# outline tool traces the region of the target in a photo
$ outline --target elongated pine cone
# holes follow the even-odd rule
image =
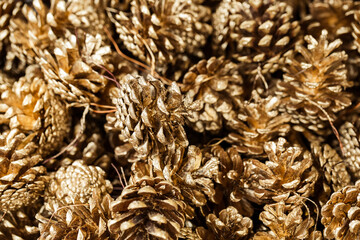
[[[248,217],[244,217],[239,213],[235,207],[230,206],[220,212],[218,217],[214,214],[209,214],[206,218],[206,222],[209,229],[208,231],[202,227],[196,229],[196,233],[197,232],[201,239],[205,240],[209,239],[210,240],[227,240],[231,239],[236,240],[247,239],[252,230],[253,224],[252,220]]]
[[[148,240],[152,239],[175,240],[184,226],[185,218],[185,204],[181,199],[180,190],[169,182],[160,177],[151,177],[145,176],[135,180],[125,187],[120,196],[110,205],[113,213],[113,219],[109,220],[108,225],[110,232],[117,235],[117,239],[141,239]]]
[[[105,44],[102,40],[100,34],[93,35],[87,34],[82,39],[81,37],[71,34],[65,38],[56,40],[55,47],[53,51],[44,50],[41,54],[42,58],[40,64],[46,78],[49,83],[49,86],[53,88],[54,92],[70,103],[86,103],[99,101],[99,97],[95,95],[102,90],[107,83],[107,79],[102,75],[103,69],[112,70],[112,66],[107,60],[111,55],[110,46]]]
[[[223,126],[223,122],[228,120],[232,117],[231,113],[239,107],[239,102],[244,91],[242,86],[243,80],[238,68],[238,65],[222,57],[218,58],[213,57],[207,60],[202,60],[190,68],[183,78],[183,85],[180,90],[189,98],[193,101],[199,101],[202,107],[191,112],[187,116],[187,120],[190,126],[195,130],[199,132],[209,131],[212,132],[217,132],[221,130]]]
[[[232,128],[232,132],[227,136],[226,140],[235,146],[239,152],[249,155],[255,155],[259,156],[264,154],[264,144],[269,141],[274,140],[274,138],[281,136],[285,137],[290,130],[289,122],[291,118],[289,114],[279,112],[279,107],[282,103],[279,97],[271,96],[265,98],[261,98],[256,91],[253,91],[251,101],[246,101],[240,102],[240,107],[237,112],[233,112],[227,123],[228,127]]]
[[[107,228],[107,222],[110,218],[111,214],[110,205],[113,200],[108,194],[102,196],[98,191],[94,190],[90,199],[86,203],[82,203],[75,200],[71,205],[64,205],[51,202],[47,211],[43,209],[36,216],[36,218],[39,222],[40,236],[39,240],[61,239],[62,240],[80,240],[84,239],[91,240],[102,240],[115,239],[110,237],[110,234]]]
[[[296,205],[304,197],[308,197],[312,195],[314,191],[315,184],[319,176],[318,172],[313,165],[313,160],[311,154],[307,151],[298,146],[289,146],[284,138],[280,138],[275,142],[270,141],[264,144],[264,150],[268,158],[265,163],[255,159],[248,159],[244,161],[245,170],[241,180],[242,184],[238,186],[234,193],[234,198],[242,198],[243,196],[256,203],[267,203],[284,201],[287,204]]]
[[[312,216],[307,215],[310,213],[303,212],[303,205],[296,206],[295,208],[288,208],[284,202],[280,202],[278,203],[270,204],[264,206],[264,211],[260,213],[259,219],[263,222],[263,224],[269,228],[269,231],[265,232],[260,232],[256,233],[253,239],[256,240],[267,240],[290,239],[298,239],[296,240],[305,239],[321,239],[321,232],[314,232],[313,228],[315,221]]]
[[[54,173],[50,174],[50,180],[45,192],[46,205],[52,205],[56,203],[68,205],[72,204],[76,200],[77,202],[84,203],[88,202],[92,195],[95,190],[99,191],[100,198],[108,193],[112,192],[112,186],[109,180],[105,180],[105,173],[100,167],[96,166],[89,166],[85,164],[83,160],[75,160],[71,165],[66,167],[62,167]]]
[[[61,147],[63,139],[67,136],[70,130],[70,116],[64,102],[54,94],[52,90],[46,83],[43,75],[39,66],[32,65],[26,68],[26,75],[12,84],[1,84],[2,92],[0,100],[0,123],[8,125],[10,129],[18,129],[27,135],[32,136],[33,140],[38,146],[38,151],[42,156],[46,156]]]
[[[167,89],[161,81],[149,75],[145,78],[141,76],[126,75],[121,83],[120,88],[113,88],[112,101],[116,108],[116,112],[107,115],[107,125],[106,127],[108,131],[119,131],[119,138],[121,142],[130,143],[135,150],[144,158],[150,154],[154,153],[163,153],[169,151],[174,151],[178,147],[185,147],[189,144],[183,127],[185,108],[180,90],[175,82]]]
[[[321,222],[325,228],[323,232],[325,239],[355,239],[359,238],[360,234],[360,215],[358,215],[360,210],[359,205],[360,183],[358,180],[354,185],[349,185],[333,193],[327,203],[322,207],[321,212],[322,217]]]
[[[149,64],[154,60],[158,69],[161,70],[163,64],[175,63],[177,56],[186,53],[200,57],[204,57],[201,47],[205,45],[207,38],[212,33],[212,27],[206,23],[211,17],[210,9],[194,3],[190,0],[161,0],[157,1],[131,0],[131,13],[119,12],[116,16],[115,26],[120,38],[128,50],[137,57]]]
[[[3,132],[0,136],[0,207],[1,211],[14,211],[24,206],[28,206],[36,202],[44,193],[45,185],[49,178],[46,175],[46,168],[42,166],[34,166],[43,160],[40,155],[34,153],[37,146],[23,134],[18,132],[18,130],[14,129],[12,130]]]
[[[350,94],[345,92],[345,89],[352,86],[352,82],[347,79],[347,73],[344,63],[348,57],[344,51],[335,51],[341,44],[340,40],[329,42],[327,38],[328,33],[324,30],[321,35],[319,41],[309,35],[304,37],[308,44],[307,48],[300,45],[295,49],[300,55],[297,57],[289,59],[283,81],[279,81],[277,85],[277,93],[280,98],[283,105],[283,110],[292,115],[292,123],[296,124],[296,130],[301,131],[308,129],[319,133],[326,125],[329,120],[335,121],[335,114],[351,104]]]
[[[282,67],[285,61],[285,57],[291,53],[291,49],[298,41],[300,33],[300,27],[298,22],[293,19],[293,8],[285,2],[270,0],[251,0],[247,1],[237,0],[225,0],[221,2],[213,16],[214,35],[213,38],[213,48],[221,53],[225,53],[234,59],[244,63],[244,67],[247,73],[258,74],[258,65],[260,65],[260,70],[263,74],[275,71]]]

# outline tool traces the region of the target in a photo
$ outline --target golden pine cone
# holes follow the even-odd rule
[[[142,157],[146,158],[149,154],[156,153],[162,153],[170,151],[174,151],[178,147],[185,147],[189,144],[183,126],[183,116],[185,113],[185,108],[180,90],[174,82],[170,87],[166,88],[162,82],[149,75],[145,78],[141,76],[126,75],[121,83],[120,88],[113,88],[112,99],[113,103],[116,107],[116,112],[107,115],[107,122],[106,129],[109,131],[118,131],[120,141],[124,143],[130,143],[137,153]]]
[[[78,240],[82,239],[87,240],[104,240],[113,239],[107,228],[107,222],[110,218],[111,214],[110,205],[113,200],[108,194],[101,196],[101,194],[95,190],[92,194],[92,196],[86,203],[82,203],[75,200],[69,205],[61,203],[54,203],[56,202],[49,203],[47,211],[43,208],[36,216],[36,218],[39,222],[40,236],[39,240],[53,240],[57,239],[66,240]]]
[[[327,203],[322,207],[321,212],[321,222],[325,228],[323,232],[325,239],[355,239],[359,238],[360,234],[360,218],[357,214],[359,210],[359,201],[358,197],[360,193],[360,182],[358,181],[353,185],[349,185],[333,193]]]
[[[199,101],[201,108],[191,112],[187,116],[187,120],[192,128],[199,132],[209,131],[213,132],[217,132],[221,130],[223,126],[223,122],[231,119],[232,115],[231,113],[238,108],[241,97],[244,91],[242,86],[243,80],[239,72],[238,65],[222,57],[218,58],[213,57],[207,60],[200,60],[197,64],[193,65],[185,75],[183,79],[183,84],[181,87],[182,92],[193,101]]]
[[[15,211],[11,212],[7,212],[5,215],[1,214],[2,218],[0,222],[0,240],[18,240],[22,239],[31,240],[36,240],[40,236],[39,231],[38,224],[35,218],[35,214],[39,211],[42,203],[38,202],[27,207],[23,207]]]
[[[255,159],[248,159],[244,161],[244,173],[239,184],[233,193],[233,197],[236,199],[244,197],[258,204],[284,201],[287,204],[295,205],[304,197],[308,197],[314,193],[315,184],[318,179],[319,173],[313,165],[313,160],[311,154],[307,151],[298,146],[289,146],[284,138],[280,138],[275,142],[270,141],[264,144],[264,150],[268,158],[265,163]]]
[[[312,239],[316,240],[321,239],[321,233],[313,230],[314,225],[315,221],[312,216],[307,215],[311,213],[303,213],[302,205],[297,206],[294,208],[290,208],[286,206],[284,202],[280,202],[264,206],[264,211],[260,213],[259,219],[270,229],[266,232],[260,232],[256,233],[253,239],[256,240],[262,240],[295,239],[299,240],[302,239]]]
[[[219,240],[227,240],[231,239],[236,240],[247,239],[252,231],[253,223],[251,219],[247,217],[243,217],[242,215],[238,213],[237,208],[230,206],[220,212],[218,217],[214,214],[209,214],[206,218],[206,222],[209,229],[208,231],[202,227],[196,229],[197,234],[200,236],[200,239]]]
[[[345,163],[348,169],[351,174],[356,180],[360,178],[360,148],[358,128],[357,124],[355,124],[355,126],[350,122],[346,122],[340,127],[339,131],[340,135],[340,139],[343,145],[344,151]]]
[[[195,4],[191,1],[173,0],[147,1],[143,0],[132,0],[130,13],[120,11],[116,16],[115,26],[120,38],[123,42],[126,48],[134,55],[149,64],[153,63],[152,62],[151,54],[153,54],[156,65],[159,70],[165,65],[174,63],[178,54],[185,53],[199,57],[204,57],[204,54],[200,48],[205,45],[207,38],[212,33],[212,27],[206,23],[210,18],[211,14],[209,9],[203,6]]]
[[[105,173],[99,166],[89,166],[85,164],[83,160],[76,160],[70,166],[62,167],[50,175],[50,180],[45,192],[45,196],[46,206],[57,204],[55,203],[68,205],[72,204],[75,200],[80,203],[87,203],[95,190],[99,192],[101,198],[112,191],[112,186],[109,180],[105,180]]]
[[[169,182],[160,177],[152,177],[144,176],[140,178],[136,178],[125,187],[121,194],[111,205],[113,215],[113,219],[109,220],[108,225],[110,232],[117,235],[117,239],[158,239],[169,240],[178,239],[180,231],[184,226],[185,218],[184,210],[186,205],[181,199],[180,190]]]
[[[31,140],[31,138],[27,137],[16,129],[3,132],[0,136],[0,209],[7,211],[14,211],[19,209],[24,206],[28,206],[36,202],[43,194],[48,177],[46,175],[46,168],[42,166],[34,166],[38,163],[42,161],[42,159],[40,155],[34,153],[36,149],[36,145]]]
[[[281,99],[283,110],[292,115],[292,123],[296,125],[296,130],[301,131],[308,129],[320,133],[327,125],[329,118],[334,121],[336,117],[336,113],[352,104],[349,93],[345,92],[345,89],[352,86],[352,82],[347,79],[347,71],[344,64],[347,58],[345,51],[335,51],[341,45],[341,41],[338,39],[332,42],[328,42],[328,33],[324,30],[321,35],[319,41],[309,35],[304,37],[308,44],[307,48],[299,45],[296,50],[300,55],[297,57],[289,59],[284,80],[278,82],[276,93]]]
[[[251,0],[247,1],[237,0],[224,0],[218,7],[213,16],[213,24],[214,28],[213,41],[213,48],[221,53],[226,53],[231,57],[243,63],[247,73],[254,74],[258,74],[258,65],[260,65],[261,73],[271,73],[281,68],[285,61],[285,57],[292,52],[292,48],[298,41],[300,34],[300,27],[298,21],[294,21],[293,16],[293,10],[291,6],[284,2],[272,0]]]
[[[266,98],[261,98],[256,91],[253,91],[251,101],[246,101],[240,102],[240,106],[238,112],[233,112],[232,117],[228,119],[227,126],[232,129],[231,133],[227,136],[226,140],[236,146],[238,151],[245,154],[250,155],[260,156],[264,154],[263,148],[265,143],[272,140],[280,136],[286,136],[290,129],[289,123],[291,118],[291,116],[285,113],[279,113],[279,107],[281,106],[282,102],[280,98],[274,96],[270,96]]]
[[[102,74],[103,70],[102,65],[111,72],[112,68],[107,59],[111,56],[111,50],[109,45],[104,44],[100,34],[93,35],[87,34],[82,38],[78,36],[70,34],[66,38],[56,39],[55,48],[52,52],[47,50],[41,53],[41,59],[40,64],[46,79],[54,92],[70,103],[79,104],[99,101],[99,97],[95,95],[103,89],[107,83],[107,79]]]
[[[17,129],[32,137],[34,142],[38,145],[38,152],[44,157],[48,155],[59,148],[62,144],[63,139],[67,136],[70,130],[70,116],[64,102],[63,102],[56,96],[45,82],[44,77],[39,66],[32,65],[26,68],[26,75],[12,85],[8,84],[2,84],[1,88],[3,89],[0,100],[1,109],[0,110],[0,123],[8,125],[10,129]]]

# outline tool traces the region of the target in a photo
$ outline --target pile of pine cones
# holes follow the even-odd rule
[[[355,0],[0,0],[0,240],[62,239],[67,240],[154,239],[225,240],[360,239],[360,41],[360,3]]]

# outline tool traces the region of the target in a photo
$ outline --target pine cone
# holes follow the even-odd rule
[[[281,99],[283,107],[282,111],[286,111],[292,115],[292,123],[296,124],[296,130],[301,131],[308,129],[320,133],[329,120],[328,116],[333,122],[336,116],[335,114],[351,104],[350,94],[343,91],[353,84],[347,78],[347,72],[345,68],[344,61],[348,58],[345,52],[334,51],[341,45],[340,39],[329,43],[327,37],[327,32],[323,31],[318,41],[311,36],[306,36],[305,39],[308,43],[308,47],[298,46],[295,50],[302,55],[300,57],[289,59],[286,73],[283,81],[279,81],[277,85],[277,94]]]
[[[107,115],[107,131],[119,131],[119,138],[122,143],[130,143],[137,153],[145,159],[150,154],[156,154],[171,151],[175,152],[176,147],[186,147],[188,142],[183,125],[183,117],[185,110],[180,90],[174,82],[170,88],[165,88],[161,81],[149,75],[147,77],[127,75],[124,78],[120,88],[113,88],[113,102],[118,110],[116,112]]]
[[[264,149],[268,157],[268,159],[265,164],[255,159],[248,159],[244,161],[245,170],[240,183],[233,193],[233,199],[240,199],[244,197],[258,204],[277,202],[283,201],[288,204],[296,205],[302,197],[308,197],[314,193],[314,187],[318,177],[318,173],[313,164],[313,160],[310,152],[304,150],[298,146],[289,146],[284,138],[279,138],[277,142],[265,142]]]
[[[348,169],[351,174],[356,180],[360,178],[360,147],[358,130],[358,126],[355,127],[352,123],[348,122],[346,122],[340,127],[339,131],[340,135],[340,139],[343,145],[345,154],[344,155],[345,159],[345,163]]]
[[[120,196],[110,205],[113,213],[113,219],[109,220],[108,225],[110,232],[116,234],[118,239],[161,239],[165,240],[170,239],[177,239],[181,228],[184,227],[185,217],[184,209],[186,204],[180,200],[180,190],[167,181],[159,177],[149,177],[145,176],[134,180],[125,187]]]
[[[45,194],[46,205],[53,205],[57,203],[60,204],[71,205],[76,199],[76,202],[84,203],[88,202],[92,195],[93,191],[98,190],[101,198],[108,193],[112,192],[112,186],[109,180],[105,180],[105,172],[100,168],[96,166],[89,166],[85,164],[83,160],[77,160],[72,163],[72,165],[65,167],[61,167],[57,172],[50,174],[50,181],[46,189]]]
[[[209,228],[209,231],[201,227],[196,230],[201,239],[220,240],[226,240],[231,239],[235,240],[246,239],[251,232],[252,231],[253,223],[251,219],[247,217],[243,217],[234,207],[230,206],[220,212],[218,217],[214,214],[209,214],[206,218],[206,222]]]
[[[233,130],[226,139],[229,142],[236,146],[237,150],[248,155],[253,155],[260,156],[264,154],[263,147],[265,143],[279,136],[286,136],[290,129],[289,123],[291,116],[285,113],[279,113],[279,107],[282,103],[278,97],[272,96],[265,98],[261,98],[256,91],[253,91],[252,100],[248,101],[240,102],[240,107],[238,112],[233,112],[231,117],[228,120],[227,125]]]
[[[110,206],[111,202],[114,200],[107,194],[103,196],[98,192],[94,191],[91,197],[86,204],[75,201],[70,205],[66,205],[55,203],[49,203],[48,208],[49,212],[42,209],[39,214],[36,215],[36,219],[40,222],[39,227],[41,235],[39,240],[57,239],[68,240],[78,239],[99,240],[107,240],[111,238],[106,224],[111,215]]]
[[[211,26],[206,23],[211,16],[210,9],[203,6],[194,4],[189,0],[185,1],[179,0],[165,0],[157,1],[131,0],[131,13],[128,13],[120,11],[116,16],[115,26],[120,38],[128,50],[137,57],[149,64],[153,63],[151,56],[153,53],[157,67],[160,72],[164,65],[174,63],[178,54],[186,53],[200,57],[204,57],[204,54],[200,48],[205,45],[207,37],[211,34],[212,30]]]
[[[39,147],[38,151],[42,156],[46,156],[59,148],[62,144],[63,139],[67,136],[70,130],[70,118],[68,110],[63,102],[56,96],[45,82],[40,68],[36,65],[31,65],[26,70],[26,75],[12,85],[8,84],[2,84],[1,88],[3,89],[0,100],[1,107],[0,112],[0,123],[8,125],[12,129],[18,129],[28,135],[32,136],[33,140]]]
[[[12,212],[7,212],[5,215],[1,214],[2,218],[0,222],[0,240],[18,240],[23,239],[30,240],[34,240],[38,239],[39,235],[39,229],[35,218],[35,214],[40,210],[41,205],[40,201],[36,203],[31,205],[32,206],[24,207]]]
[[[360,218],[357,214],[359,210],[359,201],[358,196],[360,193],[360,183],[358,180],[354,185],[350,185],[343,188],[338,191],[333,193],[327,203],[322,207],[321,212],[322,217],[321,222],[325,228],[323,232],[326,239],[357,239],[360,235]]]
[[[188,114],[187,119],[191,127],[198,132],[202,132],[206,131],[217,132],[221,130],[223,126],[223,121],[229,120],[235,113],[231,114],[231,113],[238,108],[241,97],[244,91],[242,86],[243,80],[236,64],[222,57],[218,58],[213,57],[207,60],[202,60],[195,65],[191,67],[184,77],[181,89],[184,94],[193,101],[199,101],[202,107]]]
[[[14,211],[24,206],[28,206],[36,202],[43,193],[48,178],[46,175],[46,168],[42,166],[34,166],[43,160],[40,155],[34,154],[36,147],[29,137],[25,137],[25,135],[20,133],[15,129],[3,132],[0,136],[0,209],[7,211]]]
[[[231,57],[243,63],[247,73],[254,74],[258,74],[258,65],[261,69],[261,73],[271,73],[281,68],[285,61],[285,57],[291,54],[291,49],[299,39],[300,31],[300,27],[298,22],[293,20],[293,9],[285,2],[270,0],[252,0],[248,1],[232,0],[223,0],[213,16],[214,35],[213,38],[213,48],[221,53],[226,53]]]
[[[55,45],[53,52],[46,50],[41,53],[42,58],[40,64],[50,87],[53,88],[55,93],[61,96],[61,98],[73,103],[86,103],[100,101],[96,93],[100,92],[104,88],[107,83],[107,79],[102,75],[103,67],[111,71],[113,67],[108,63],[108,59],[111,55],[111,50],[109,45],[104,45],[100,34],[92,35],[87,34],[83,39],[74,35],[69,35],[63,39],[57,39]]]
[[[260,213],[259,219],[270,229],[268,232],[260,232],[256,233],[253,239],[256,240],[260,240],[297,239],[318,239],[320,232],[314,232],[312,228],[315,222],[313,218],[307,214],[311,213],[303,213],[302,205],[297,206],[294,208],[288,208],[283,201],[275,204],[264,205],[264,211]]]

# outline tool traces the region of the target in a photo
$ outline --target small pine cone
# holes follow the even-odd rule
[[[58,239],[71,240],[75,239],[80,240],[80,239],[93,240],[104,240],[113,239],[107,228],[107,222],[110,218],[111,214],[110,205],[113,200],[108,194],[103,196],[98,192],[94,191],[91,198],[85,204],[74,200],[71,205],[64,205],[56,203],[50,203],[48,211],[42,209],[36,216],[36,218],[39,222],[40,236],[39,240],[52,240]]]
[[[279,138],[277,142],[265,142],[264,149],[268,157],[268,159],[265,164],[255,159],[249,159],[244,162],[245,168],[243,177],[243,184],[239,186],[237,190],[241,197],[245,195],[249,200],[259,204],[283,201],[288,204],[295,205],[303,197],[308,197],[314,193],[314,188],[318,178],[318,172],[313,165],[313,160],[310,152],[304,150],[298,146],[289,146],[284,138]],[[235,190],[234,195],[235,199],[237,194]]]
[[[85,203],[88,202],[92,195],[93,191],[98,190],[101,197],[112,191],[112,186],[109,180],[105,180],[105,172],[100,168],[96,166],[88,166],[81,159],[73,162],[70,166],[62,167],[57,171],[50,175],[50,180],[45,192],[45,196],[46,206],[55,204],[55,203],[68,205],[72,204],[75,200],[81,203]]]
[[[185,218],[185,208],[186,204],[181,200],[180,190],[164,179],[159,177],[153,177],[144,176],[144,177],[135,179],[128,185],[124,189],[119,197],[110,205],[113,213],[113,219],[109,220],[108,225],[110,232],[117,235],[117,239],[145,239],[143,240],[158,239],[169,240],[178,239],[180,231],[184,226]]]
[[[327,203],[322,207],[321,212],[322,217],[321,222],[325,228],[323,232],[325,239],[358,239],[360,235],[360,218],[357,214],[360,209],[359,206],[360,181],[356,181],[355,185],[350,185],[343,188],[333,193]]]
[[[209,229],[208,231],[202,227],[196,229],[197,233],[201,239],[206,240],[206,239],[213,240],[228,240],[230,239],[235,240],[248,239],[249,235],[252,231],[253,223],[251,219],[247,217],[243,217],[242,215],[238,213],[237,209],[231,206],[230,206],[220,212],[218,217],[214,214],[209,214],[206,218],[206,222]]]
[[[141,157],[146,158],[150,154],[155,154],[173,151],[178,147],[185,147],[189,144],[183,126],[183,116],[185,112],[185,108],[180,90],[175,82],[170,87],[166,88],[162,82],[149,75],[145,78],[141,76],[126,75],[123,79],[120,88],[113,88],[112,100],[118,111],[107,115],[107,123],[106,128],[108,132],[113,131],[118,131],[120,141],[124,143],[130,143],[135,150]]]
[[[314,232],[312,228],[315,222],[313,218],[306,213],[303,212],[302,205],[297,206],[294,208],[290,208],[286,206],[284,202],[280,202],[264,206],[264,211],[260,213],[259,219],[270,229],[266,232],[260,232],[256,233],[253,239],[255,240],[259,240],[298,239],[296,240],[305,239],[318,239],[320,232]]]
[[[260,156],[264,154],[263,148],[265,143],[272,140],[277,137],[282,136],[286,136],[290,129],[289,123],[291,118],[291,116],[285,113],[279,113],[279,107],[282,103],[279,97],[271,96],[265,98],[261,98],[256,91],[253,91],[252,100],[248,101],[240,102],[240,107],[237,113],[234,112],[232,117],[228,119],[227,125],[233,130],[228,136],[226,140],[236,146],[238,151],[245,154],[250,155]]]
[[[349,122],[345,122],[340,128],[339,131],[340,135],[340,139],[343,145],[344,151],[345,163],[348,169],[351,174],[356,180],[360,179],[360,170],[359,172],[360,166],[360,137],[357,124],[353,124]]]
[[[289,59],[283,81],[279,81],[277,85],[277,94],[281,99],[283,110],[292,115],[292,123],[296,124],[296,130],[301,131],[309,129],[318,133],[322,132],[329,120],[334,121],[336,117],[336,113],[352,104],[349,93],[344,92],[345,88],[352,86],[352,82],[348,80],[344,62],[347,58],[345,51],[335,51],[341,45],[341,41],[337,39],[329,44],[327,32],[324,29],[318,41],[313,37],[309,35],[304,37],[308,43],[308,47],[301,46],[297,46],[296,51],[301,54],[297,57]]]
[[[108,59],[111,55],[111,50],[109,45],[105,45],[102,40],[100,34],[92,35],[86,34],[83,39],[71,34],[65,38],[56,40],[55,47],[53,51],[44,50],[41,54],[42,58],[40,64],[46,78],[54,92],[59,95],[64,99],[71,103],[86,103],[99,101],[99,97],[95,95],[106,86],[107,80],[102,74],[102,66],[111,71],[113,67],[108,63]]]
[[[271,0],[252,0],[248,1],[232,0],[223,0],[213,16],[214,35],[213,38],[213,48],[221,53],[225,52],[235,59],[243,63],[247,73],[252,74],[257,74],[259,65],[263,74],[267,73],[271,73],[281,68],[285,61],[285,57],[292,53],[291,49],[299,39],[300,31],[300,27],[298,22],[293,20],[293,8],[284,2]]]
[[[174,183],[179,187],[184,198],[186,202],[197,207],[204,206],[207,202],[208,199],[216,203],[219,201],[216,197],[216,193],[214,185],[214,178],[218,175],[219,165],[219,160],[211,155],[202,152],[198,147],[192,145],[188,147],[187,154],[186,158],[184,159],[179,167],[179,169],[176,173],[172,173]]]
[[[56,96],[45,82],[44,77],[39,66],[35,65],[31,65],[26,70],[26,75],[11,85],[5,83],[0,86],[4,90],[1,95],[0,102],[0,123],[8,125],[10,129],[18,129],[28,135],[33,137],[33,141],[39,146],[38,151],[43,157],[48,155],[52,152],[57,150],[62,144],[63,139],[67,136],[70,130],[70,116],[64,102],[63,102]]]
[[[131,13],[119,12],[116,16],[115,26],[120,38],[128,50],[137,57],[148,64],[152,63],[152,53],[157,67],[161,71],[162,65],[172,64],[176,61],[177,55],[184,53],[190,54],[199,57],[204,57],[201,47],[205,45],[207,38],[212,33],[212,27],[206,23],[211,17],[210,9],[200,5],[195,4],[190,0],[165,0],[157,1],[131,0]]]
[[[206,131],[217,132],[221,130],[224,122],[232,117],[232,112],[238,108],[241,97],[244,91],[242,86],[243,80],[239,72],[237,64],[225,59],[223,57],[217,58],[213,57],[207,60],[202,60],[195,65],[191,67],[184,77],[183,81],[182,92],[186,94],[187,97],[194,101],[199,101],[201,105],[201,108],[189,113],[187,116],[187,120],[189,124],[195,131],[202,132]]]
[[[2,216],[0,223],[0,240],[20,240],[24,239],[29,240],[36,240],[40,236],[39,231],[38,224],[35,218],[36,213],[38,212],[41,206],[40,201],[27,207],[24,207],[12,212],[7,212],[5,215],[1,214]]]
[[[347,170],[346,165],[336,151],[327,144],[321,146],[321,143],[312,143],[311,148],[314,159],[318,161],[320,166],[323,170],[323,174],[325,178],[326,184],[330,185],[333,191],[337,191],[345,186],[350,185],[351,181],[351,176]]]
[[[40,155],[34,154],[36,147],[29,137],[25,137],[25,135],[20,133],[15,129],[10,131],[6,131],[0,135],[0,209],[7,211],[14,211],[21,208],[21,207],[28,206],[36,202],[43,194],[48,177],[46,175],[46,168],[42,166],[34,166],[43,160]]]

